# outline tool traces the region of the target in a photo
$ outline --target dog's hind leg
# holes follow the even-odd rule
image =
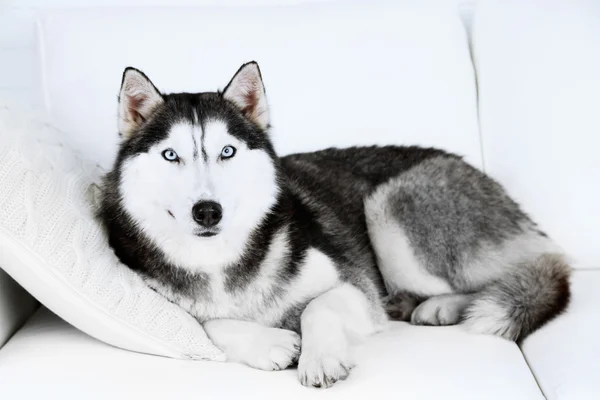
[[[412,194],[403,190],[395,180],[379,187],[374,193],[365,200],[365,214],[370,239],[376,254],[377,262],[389,295],[387,303],[388,314],[394,319],[408,320],[412,310],[423,300],[431,296],[452,293],[453,289],[447,280],[439,273],[432,273],[427,267],[423,259],[417,255],[413,244],[409,239],[403,219],[410,220],[414,218],[411,214],[402,215],[392,207],[390,196],[401,197],[406,204],[413,204],[418,201]],[[413,229],[419,229],[418,220],[409,226]]]
[[[456,293],[433,296],[426,299],[417,295],[406,292],[399,292],[384,299],[384,305],[389,318],[393,320],[404,321],[408,321],[415,325],[428,325],[437,326],[458,324],[461,320],[468,306],[474,300],[474,295]]]
[[[458,159],[450,157],[437,157],[425,161],[376,188],[365,200],[365,215],[370,237],[380,270],[390,295],[397,295],[406,292],[430,299],[417,306],[411,315],[411,322],[418,324],[440,325],[461,323],[471,331],[498,335],[511,340],[520,340],[567,308],[570,294],[569,283],[570,267],[560,248],[540,230],[508,195],[501,186],[483,173]],[[398,315],[405,318],[412,304],[405,301]]]
[[[411,315],[410,321],[414,325],[432,325],[436,326],[449,325],[454,325],[459,323],[467,307],[472,301],[474,296],[470,294],[445,294],[431,297],[415,308]]]

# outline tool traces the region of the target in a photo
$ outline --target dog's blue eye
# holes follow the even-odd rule
[[[177,154],[174,150],[170,149],[169,149],[162,151],[162,155],[165,160],[172,162],[178,161],[179,159],[178,155]]]
[[[221,158],[224,159],[230,158],[234,156],[236,152],[236,149],[232,146],[228,146],[230,145],[223,147],[221,154]]]

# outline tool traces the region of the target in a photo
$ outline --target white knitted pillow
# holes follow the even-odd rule
[[[0,105],[0,266],[43,304],[70,323],[98,339],[118,347],[140,352],[176,358],[222,360],[225,356],[210,342],[200,324],[187,313],[146,286],[142,279],[118,261],[110,247],[100,225],[94,216],[94,184],[102,173],[98,167],[84,161],[62,141],[63,135],[44,121],[20,114],[10,107]]]

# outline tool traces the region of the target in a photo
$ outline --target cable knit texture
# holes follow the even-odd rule
[[[27,259],[40,261],[23,265],[7,265],[1,266],[27,289],[32,291],[15,268],[29,268],[36,274],[51,272],[53,278],[49,285],[59,286],[45,289],[53,293],[66,293],[84,306],[81,310],[92,308],[103,317],[79,327],[91,335],[128,349],[127,343],[136,343],[135,338],[143,340],[150,353],[179,358],[223,360],[223,354],[210,342],[200,324],[187,313],[146,286],[141,277],[120,263],[109,246],[102,228],[94,215],[97,183],[102,172],[98,166],[84,160],[64,142],[64,136],[49,124],[40,119],[21,114],[8,106],[0,106],[0,252],[14,251],[16,242],[20,251],[29,253]],[[125,340],[108,340],[101,334],[96,334],[94,327],[104,324],[98,331],[127,332]],[[65,310],[55,304],[45,304],[60,316]],[[77,326],[70,309],[67,320]]]

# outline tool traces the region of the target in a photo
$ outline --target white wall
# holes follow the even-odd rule
[[[38,75],[35,66],[35,52],[34,7],[6,7],[0,10],[0,98],[14,99],[35,108],[41,106]],[[10,2],[13,0],[4,0]]]
[[[246,5],[291,4],[305,2],[316,2],[324,0],[170,0],[31,0],[0,0],[0,99],[6,99],[17,102],[34,109],[41,109],[43,105],[40,82],[40,76],[38,66],[35,33],[35,14],[54,9],[63,9],[109,7],[134,7],[138,6],[151,7],[182,6],[233,6],[242,4]],[[473,5],[478,0],[439,0],[452,2],[457,4],[457,10],[469,26]]]

